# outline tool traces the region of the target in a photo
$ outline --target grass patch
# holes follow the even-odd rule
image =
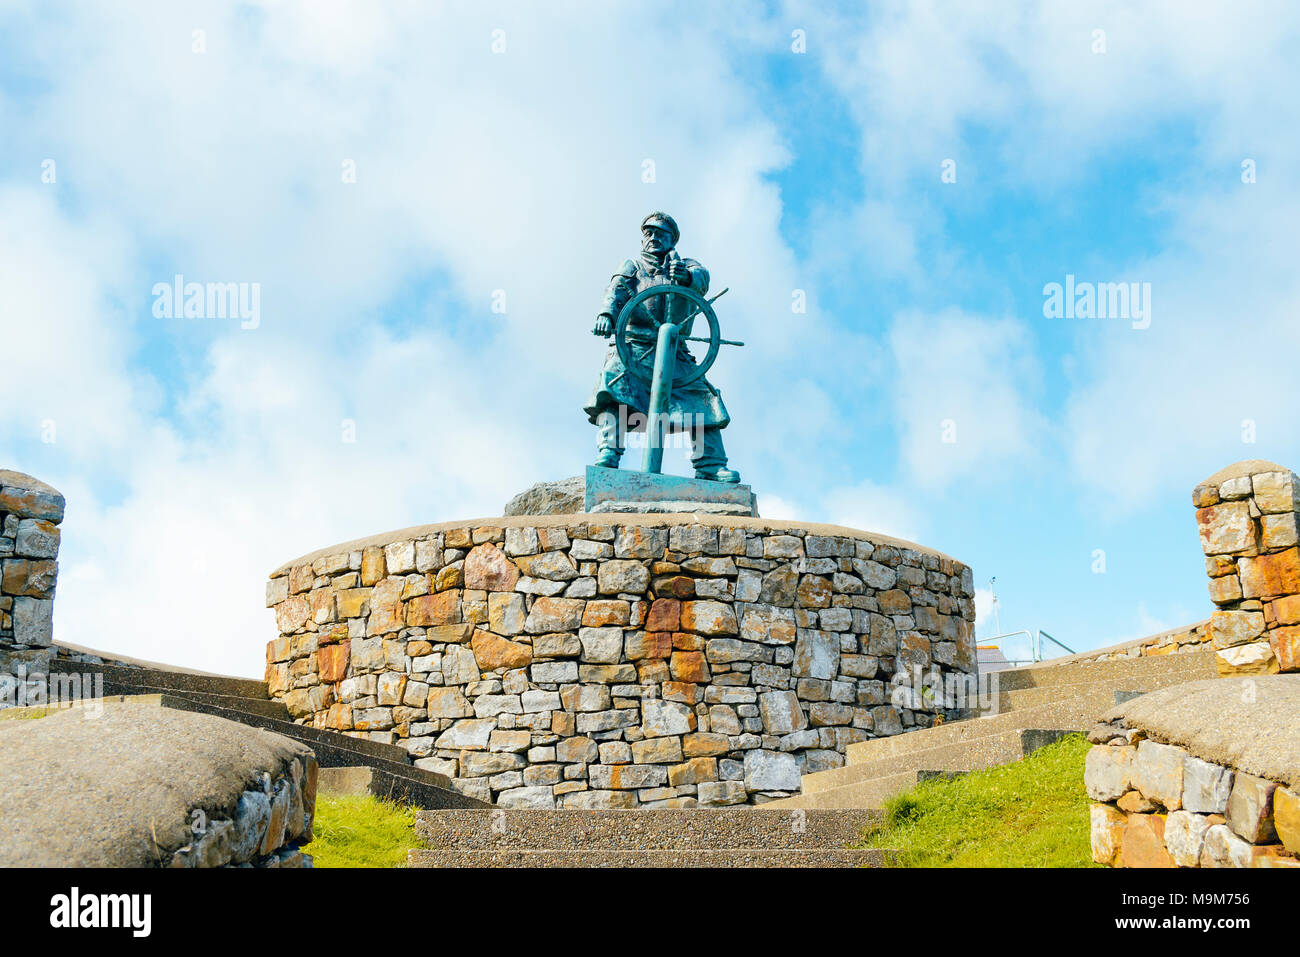
[[[1089,836],[1089,804],[1083,784],[1085,755],[1090,746],[1082,734],[1072,734],[1021,761],[948,779],[928,780],[886,802],[884,819],[866,834],[862,847],[899,848],[898,867],[1092,867]]]
[[[326,868],[406,867],[408,850],[425,847],[415,832],[416,810],[409,806],[367,795],[347,795],[335,796],[317,795],[312,842],[302,849],[313,857],[314,866]]]
[[[0,720],[33,720],[42,718],[53,712],[49,708],[37,706],[29,706],[0,709]]]

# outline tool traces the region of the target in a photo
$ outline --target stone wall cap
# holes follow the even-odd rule
[[[582,524],[610,526],[668,527],[686,524],[697,524],[722,528],[739,528],[776,534],[801,531],[809,535],[843,537],[912,550],[952,561],[962,568],[968,567],[940,551],[908,541],[877,533],[832,524],[806,523],[759,518],[682,513],[646,514],[624,513],[575,513],[556,515],[478,518],[409,527],[337,544],[310,552],[283,564],[270,574],[272,578],[287,574],[289,570],[327,556],[400,541],[423,538],[441,531],[468,528],[565,527]]]
[[[173,673],[237,680],[248,680],[248,676],[237,676],[191,668],[126,655],[88,647],[56,639],[52,643],[54,649],[63,649],[75,655],[84,655],[98,657],[107,665],[123,665]],[[262,680],[262,675],[258,674],[255,680]]]
[[[1032,671],[1036,669],[1046,669],[1074,663],[1090,663],[1101,655],[1111,655],[1150,645],[1155,645],[1165,638],[1183,634],[1189,634],[1200,628],[1208,627],[1209,618],[1188,625],[1172,628],[1136,639],[1131,639],[1107,646],[1100,647],[1069,655],[1047,659],[1030,665],[1025,665],[1015,669],[1017,671]]]
[[[312,752],[305,746],[274,733],[209,715],[130,702],[107,706],[95,717],[78,708],[35,720],[0,722],[0,747],[6,758],[0,766],[0,866],[145,867],[159,865],[192,839],[190,811],[201,807],[210,817],[232,816],[241,792],[260,785],[262,771],[277,775],[295,758],[304,759]]]
[[[12,470],[0,469],[0,487],[13,487],[48,495],[57,496],[62,498],[62,494],[48,484],[25,473]]]
[[[1300,785],[1300,674],[1210,679],[1184,683],[1144,694],[1106,712],[1101,721],[1141,730],[1158,742],[1181,746],[1198,758],[1296,787]]]
[[[1291,472],[1289,468],[1267,460],[1244,460],[1228,466],[1201,482],[1198,486],[1219,485],[1228,480],[1261,473],[1276,472]]]

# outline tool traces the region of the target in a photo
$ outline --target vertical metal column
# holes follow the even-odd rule
[[[678,339],[678,325],[665,320],[659,327],[651,389],[647,427],[647,441],[642,471],[649,473],[662,473],[663,446],[669,398],[671,393],[676,363],[676,350]]]

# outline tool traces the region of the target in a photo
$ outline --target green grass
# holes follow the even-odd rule
[[[426,846],[416,837],[415,826],[416,813],[414,808],[368,795],[318,796],[313,831],[313,841],[302,849],[312,856],[314,866],[323,868],[406,867],[408,850]]]
[[[1085,755],[1090,746],[1082,734],[1074,734],[1037,751],[1022,761],[949,779],[928,780],[886,802],[884,820],[866,835],[863,847],[899,848],[898,867],[1092,867],[1089,838],[1089,804],[1083,785]]]

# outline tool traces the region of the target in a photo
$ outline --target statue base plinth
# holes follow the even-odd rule
[[[721,482],[654,473],[590,466],[586,469],[584,507],[585,512],[623,512],[628,513],[701,512],[726,515],[757,516],[757,502],[750,485]]]

